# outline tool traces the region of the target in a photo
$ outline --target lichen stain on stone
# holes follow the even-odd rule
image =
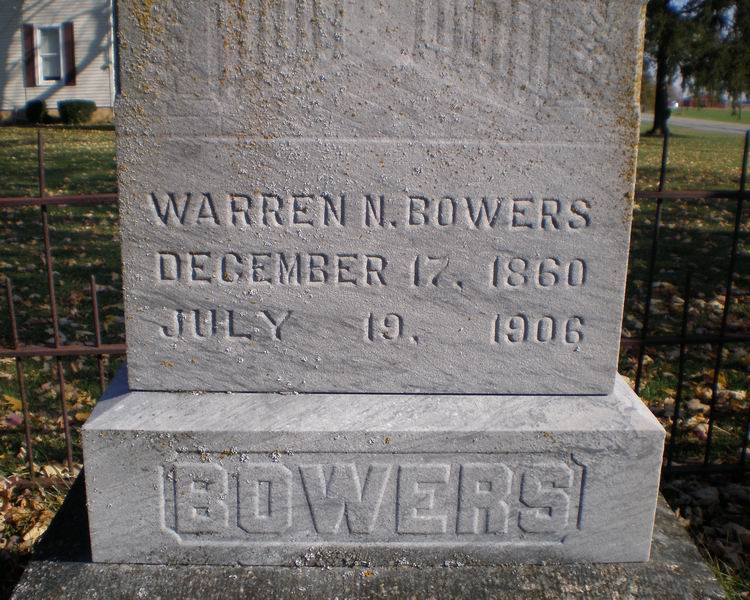
[[[141,0],[140,7],[136,4],[133,5],[133,13],[141,30],[146,33],[149,28],[151,19],[152,11],[155,0]]]

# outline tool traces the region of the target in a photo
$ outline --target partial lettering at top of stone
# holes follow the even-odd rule
[[[168,0],[147,7],[135,0],[121,1],[123,92],[118,109],[118,143],[130,385],[132,389],[361,392],[525,393],[609,393],[615,376],[626,268],[638,121],[636,101],[643,2],[636,0],[388,0],[381,2],[318,0],[184,3]]]

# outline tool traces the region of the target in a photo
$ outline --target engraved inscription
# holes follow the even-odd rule
[[[503,343],[513,345],[523,343],[534,343],[543,344],[556,342],[573,345],[580,344],[585,338],[584,329],[585,321],[583,317],[576,316],[568,318],[563,318],[547,315],[539,317],[535,317],[524,314],[519,314],[508,318],[499,315],[495,318],[493,327],[494,343],[499,344]]]
[[[212,229],[281,228],[293,230],[341,228],[385,229],[445,229],[453,227],[471,230],[502,230],[520,232],[576,232],[591,228],[593,205],[591,199],[500,195],[448,195],[431,197],[427,195],[388,195],[381,193],[335,193],[323,192],[314,194],[269,192],[252,194],[237,193],[151,192],[147,197],[151,225],[158,227]]]
[[[323,230],[353,228],[371,235],[404,230],[411,236],[429,237],[457,227],[487,239],[488,246],[504,236],[534,236],[554,242],[564,236],[584,234],[595,225],[595,202],[585,198],[557,198],[538,195],[479,195],[404,193],[391,195],[377,192],[257,192],[252,193],[228,192],[150,192],[147,197],[151,226],[175,231],[228,229],[249,232],[254,229],[295,231],[302,239]],[[380,244],[377,251],[363,251],[358,242],[349,241],[349,248],[290,250],[278,244],[254,242],[221,249],[171,248],[166,243],[155,253],[154,278],[157,285],[173,288],[248,288],[245,293],[253,295],[267,288],[322,288],[365,293],[374,288],[412,288],[415,293],[434,294],[445,292],[456,295],[482,288],[520,295],[523,290],[547,290],[573,296],[587,290],[592,279],[590,259],[584,256],[495,254],[456,259],[450,246],[433,247],[436,251],[409,255],[392,244]],[[160,317],[159,332],[163,338],[200,341],[213,339],[285,342],[301,323],[292,310],[257,306],[252,311],[233,300],[202,308],[179,306]],[[480,343],[511,346],[521,343],[558,344],[579,347],[584,343],[584,316],[495,315],[490,341],[479,333]],[[364,343],[418,346],[434,338],[407,309],[396,312],[364,310],[347,316],[347,324],[338,328],[342,339],[358,339],[350,323],[362,319]]]
[[[413,269],[413,284],[415,287],[426,286],[439,287],[441,277],[448,268],[451,259],[447,256],[428,256],[420,255],[415,258]]]
[[[161,335],[166,338],[187,338],[197,340],[218,337],[222,337],[226,339],[245,339],[263,338],[282,341],[283,326],[292,315],[292,311],[279,311],[263,310],[255,312],[231,309],[177,309],[168,313],[168,323],[160,327]]]
[[[228,473],[218,465],[189,463],[178,463],[173,466],[175,508],[175,530],[185,533],[214,533],[222,531],[228,526],[228,509],[225,501],[228,491]]]
[[[200,454],[211,462],[200,462],[200,456],[183,453],[180,462],[164,466],[162,474],[165,526],[178,534],[181,543],[256,543],[264,541],[292,541],[290,536],[303,537],[307,543],[355,540],[401,544],[446,541],[497,543],[561,543],[581,527],[586,466],[570,456],[495,454],[468,455],[458,462],[444,455],[400,455],[366,454],[286,456],[280,459],[226,451]]]
[[[614,65],[607,44],[615,36],[612,27],[613,0],[596,0],[587,5],[586,19],[566,19],[564,2],[533,2],[529,0],[415,0],[414,55],[421,60],[439,62],[475,70],[480,82],[483,78],[491,85],[503,88],[516,99],[538,105],[546,100],[559,99],[585,104],[596,98],[585,92],[592,85],[613,84]]]
[[[475,67],[493,83],[503,83],[519,97],[542,98],[547,94],[551,66],[555,10],[553,6],[521,0],[415,0],[415,55],[422,59],[440,59]]]
[[[494,533],[505,534],[508,530],[509,499],[513,475],[510,469],[504,464],[492,464],[470,463],[461,465],[458,510],[457,532],[462,533],[480,534],[487,533]]]
[[[429,465],[417,464],[399,466],[398,489],[398,499],[397,532],[404,534],[445,534],[447,530],[448,517],[445,505],[446,494],[450,471],[450,466],[446,464],[435,464]]]
[[[370,312],[366,322],[366,339],[371,342],[379,341],[390,342],[400,339],[404,336],[404,319],[401,315],[394,313],[389,313],[382,317]]]
[[[235,76],[245,74],[248,65],[257,65],[267,72],[278,64],[309,66],[311,61],[324,62],[339,59],[344,53],[343,0],[252,0],[222,5],[217,21],[218,31],[222,43],[219,52],[222,67],[220,77],[222,82],[230,80]]]
[[[284,465],[270,464],[250,465],[239,467],[237,474],[237,496],[243,500],[238,503],[238,526],[243,530],[249,533],[282,533],[291,526],[292,510],[291,499],[292,473]]]
[[[357,470],[354,464],[344,464],[332,465],[328,479],[323,465],[316,465],[303,465],[299,467],[315,530],[320,533],[337,533],[341,524],[345,520],[349,533],[372,534],[391,469],[389,464],[370,464],[362,483]]]
[[[307,54],[317,59],[324,58],[334,58],[340,56],[343,46],[343,8],[342,1],[326,2],[319,0],[259,0],[258,12],[253,13],[258,15],[257,45],[259,53],[264,63],[268,64],[285,60],[292,50],[299,54]]]
[[[517,98],[537,103],[564,92],[583,100],[585,86],[611,79],[613,65],[607,51],[607,41],[612,38],[612,0],[592,1],[585,21],[569,25],[558,2],[542,3],[529,0],[409,0],[413,5],[412,30],[404,34],[403,44],[411,46],[416,59],[474,69],[480,78],[495,86],[503,86]],[[343,0],[252,0],[218,6],[215,15],[203,10],[193,18],[196,22],[189,39],[176,36],[182,50],[177,56],[179,69],[175,69],[177,84],[196,77],[214,88],[215,83],[223,84],[248,72],[248,64],[267,72],[276,65],[304,68],[346,57],[346,12]],[[569,83],[569,90],[555,89],[555,69],[560,70],[559,79]],[[574,60],[560,61],[567,52]],[[377,35],[376,29],[358,34]],[[176,20],[183,16],[178,13],[171,17]]]
[[[520,499],[522,504],[530,509],[519,512],[519,526],[525,533],[551,533],[557,531],[569,521],[570,502],[569,490],[573,482],[573,474],[570,468],[562,463],[538,464],[535,469],[523,474]]]
[[[493,267],[492,287],[514,288],[533,287],[538,289],[561,288],[580,288],[586,284],[587,276],[587,262],[583,259],[576,259],[568,260],[555,257],[528,259],[521,257],[496,257]]]
[[[180,253],[164,251],[157,253],[157,280],[161,282],[241,284],[252,285],[291,286],[337,285],[348,286],[387,286],[386,270],[389,261],[382,255],[351,252],[336,253],[320,252],[297,253],[285,252],[229,252],[223,253],[201,252],[190,252]]]

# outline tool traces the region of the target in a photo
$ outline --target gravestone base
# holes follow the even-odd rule
[[[252,598],[304,599],[357,598],[364,600],[410,598],[415,600],[485,598],[500,600],[533,599],[537,600],[630,598],[668,600],[721,599],[726,597],[696,548],[665,502],[658,504],[650,561],[643,563],[514,565],[473,566],[459,565],[416,568],[412,566],[374,567],[364,564],[330,568],[310,567],[257,567],[181,565],[107,564],[91,562],[83,474],[75,484],[42,540],[13,595],[12,600],[94,600],[98,599],[229,600]]]
[[[512,562],[628,562],[648,560],[654,518],[664,436],[662,427],[621,378],[609,396],[454,396],[129,392],[122,372],[101,400],[82,431],[93,560],[99,562],[313,566],[489,564]]]

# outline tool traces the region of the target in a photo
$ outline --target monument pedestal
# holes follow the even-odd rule
[[[161,565],[92,563],[83,481],[83,475],[76,483],[40,544],[13,596],[13,600],[91,600],[95,598],[186,600],[239,600],[249,598],[309,599],[330,598],[388,599],[392,598],[435,599],[491,598],[501,600],[524,598],[557,600],[571,598],[601,599],[630,598],[667,600],[718,599],[726,597],[684,529],[663,500],[657,507],[650,561],[641,563],[464,566],[459,565],[417,568],[412,566],[374,567],[364,564],[330,568],[306,567],[242,567],[226,565]]]
[[[621,378],[609,396],[539,396],[405,395],[129,392],[121,372],[84,426],[83,437],[93,561],[100,562],[313,566],[377,565],[381,566],[476,565],[525,562],[627,562],[648,560],[658,488],[664,430]]]

